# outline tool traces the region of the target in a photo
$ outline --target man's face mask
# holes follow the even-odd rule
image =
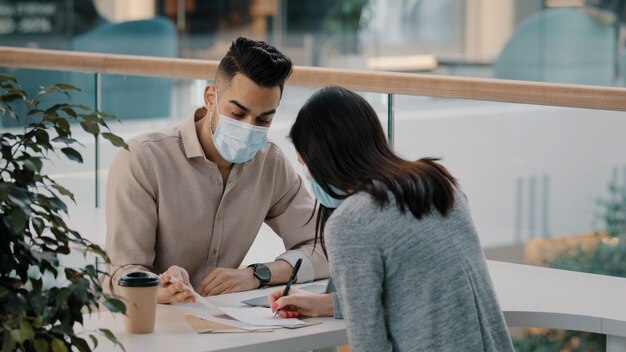
[[[212,135],[213,142],[217,150],[224,160],[233,163],[243,163],[252,159],[258,151],[265,147],[267,140],[268,127],[255,126],[238,121],[219,113],[217,89],[216,91],[215,99],[216,111],[219,117],[219,122],[215,131]]]

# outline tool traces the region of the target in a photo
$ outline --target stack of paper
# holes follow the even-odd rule
[[[304,321],[294,318],[290,318],[286,319],[278,317],[274,317],[270,309],[259,307],[219,307],[218,309],[223,312],[227,316],[218,316],[207,314],[193,314],[198,318],[250,331],[256,331],[272,329],[287,328],[294,328],[307,325]]]
[[[271,329],[286,328],[294,328],[308,324],[296,318],[290,318],[286,319],[274,316],[269,308],[257,307],[217,307],[206,300],[207,299],[196,292],[192,287],[171,276],[171,282],[180,282],[185,288],[190,290],[198,302],[213,310],[217,309],[227,316],[217,316],[209,314],[192,314],[197,318],[249,331],[266,331]]]
[[[219,307],[219,309],[227,315],[243,323],[255,326],[261,326],[294,327],[302,325],[306,325],[306,323],[296,318],[285,318],[275,317],[270,309],[261,307]]]

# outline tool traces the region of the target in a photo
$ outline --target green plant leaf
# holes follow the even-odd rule
[[[43,232],[45,228],[45,225],[42,219],[37,217],[33,217],[32,219],[31,217],[31,222],[35,231],[37,235],[41,235]]]
[[[38,352],[48,352],[49,350],[49,346],[48,342],[44,339],[40,338],[36,338],[34,342],[35,351]]]
[[[23,319],[20,323],[20,337],[22,341],[35,339],[34,338],[35,334],[31,324],[27,321]]]
[[[70,145],[68,144],[76,143],[77,141],[76,139],[58,136],[52,140],[52,142],[59,143],[64,143]]]
[[[99,246],[95,244],[90,244],[86,246],[89,251],[97,255],[103,259],[107,264],[108,262],[109,264],[110,260],[108,256],[104,250]]]
[[[100,332],[108,339],[116,345],[120,346],[120,347],[124,352],[126,351],[124,347],[109,329],[99,329]]]
[[[81,89],[75,86],[68,84],[62,83],[59,83],[54,85],[54,87],[55,87],[62,90],[79,91],[81,91]]]
[[[21,338],[20,334],[20,330],[16,329],[12,329],[10,332],[10,335],[13,340],[18,343],[20,344],[24,341]]]
[[[60,104],[55,104],[47,108],[44,112],[44,114],[48,115],[57,116],[58,118],[58,112],[56,111],[65,106],[67,106],[67,104],[59,103]]]
[[[70,106],[74,108],[77,108],[86,111],[93,111],[95,110],[91,107],[86,105],[80,104],[72,104],[68,106]]]
[[[17,187],[13,187],[9,192],[7,196],[10,201],[16,206],[20,208],[26,213],[30,207],[31,201],[27,192]]]
[[[29,146],[28,144],[28,148],[29,148],[37,153],[41,153],[41,149],[38,145],[34,144],[30,144]]]
[[[41,278],[31,278],[30,281],[32,285],[33,289],[33,291],[41,291],[42,285],[43,283]]]
[[[44,111],[40,109],[32,109],[26,113],[29,115],[40,115],[44,113]]]
[[[61,150],[68,158],[68,159],[81,163],[83,163],[83,160],[81,154],[74,149],[69,147],[66,147],[61,149]]]
[[[41,171],[42,165],[40,158],[35,157],[31,157],[31,158],[24,161],[24,167],[34,172],[38,173]]]
[[[35,135],[36,141],[40,144],[46,145],[50,143],[49,135],[46,131],[42,129],[38,129],[35,133]]]
[[[88,121],[84,121],[79,124],[82,126],[83,130],[95,136],[99,135],[100,129],[97,123],[87,122]]]
[[[59,118],[55,120],[55,123],[57,127],[57,129],[58,133],[60,129],[60,131],[59,135],[63,136],[65,137],[70,135],[71,134],[70,125],[68,121],[64,118]]]
[[[67,347],[63,341],[58,338],[54,337],[53,336],[51,346],[53,352],[68,352],[68,351]]]
[[[22,99],[22,96],[18,94],[12,93],[14,94],[4,94],[1,96],[0,97],[0,101],[5,102],[3,103],[8,103],[12,102],[16,100]]]
[[[26,224],[27,218],[26,214],[19,208],[14,208],[7,216],[3,216],[3,222],[5,226],[10,229],[12,233],[16,235],[18,234],[22,234],[26,228]]]
[[[78,115],[75,110],[71,108],[72,107],[68,105],[66,106],[60,107],[60,111],[61,110],[67,114],[69,116],[75,119],[76,119]]]
[[[105,139],[109,140],[114,146],[118,147],[122,147],[128,150],[128,146],[124,140],[120,137],[108,132],[105,132],[101,134]]]
[[[23,89],[13,88],[7,88],[5,92],[5,94],[16,94],[20,96],[21,97],[19,98],[24,100],[28,98],[27,94]]]
[[[71,339],[72,345],[77,348],[81,352],[90,352],[91,350],[89,346],[85,340],[81,338],[76,336],[72,336]]]
[[[55,182],[50,186],[55,189],[61,194],[70,198],[75,203],[76,203],[75,198],[73,193],[64,187]]]
[[[0,111],[1,115],[9,114],[13,119],[18,120],[19,120],[18,116],[15,113],[11,107],[11,106],[1,101],[0,102]]]
[[[105,119],[119,120],[119,118],[115,115],[100,111],[97,111],[96,114],[102,118]]]
[[[49,196],[48,201],[50,205],[53,209],[62,211],[66,213],[67,213],[67,207],[65,203],[60,199],[56,197],[50,197]],[[62,225],[65,227],[65,224]]]
[[[91,340],[94,346],[93,347],[94,351],[96,349],[98,345],[98,341],[96,337],[92,334],[90,334],[89,337]]]
[[[61,229],[57,227],[54,227],[50,228],[50,230],[54,235],[56,239],[64,244],[67,244],[67,240],[68,241],[66,233]]]
[[[0,334],[0,339],[2,342],[2,351],[13,351],[15,350],[15,346],[16,342],[11,334],[12,333],[2,332]]]
[[[40,100],[36,98],[35,98],[27,100],[27,105],[29,106],[36,107],[40,104]]]
[[[98,121],[98,116],[96,112],[92,112],[88,114],[81,114],[80,116],[84,121],[92,123],[97,123]]]
[[[40,91],[37,93],[37,97],[38,97],[52,93],[61,93],[65,95],[69,100],[70,98],[70,94],[69,96],[68,90],[80,90],[77,88],[69,85],[57,84],[56,85],[45,87],[41,87]],[[61,86],[71,87],[69,88],[71,89],[66,89]]]
[[[17,81],[15,77],[13,76],[2,74],[0,74],[0,82],[10,82],[17,83]]]
[[[112,312],[117,312],[125,314],[126,310],[126,306],[125,305],[121,300],[114,298],[109,298],[104,301],[105,308],[106,307]]]

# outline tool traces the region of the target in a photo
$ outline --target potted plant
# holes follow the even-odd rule
[[[125,312],[124,302],[103,293],[98,280],[99,271],[93,264],[78,268],[62,267],[59,262],[59,256],[69,254],[71,250],[94,254],[108,262],[108,257],[102,248],[86,239],[68,227],[63,217],[68,213],[64,198],[74,199],[73,193],[42,172],[49,156],[60,152],[73,161],[82,162],[82,155],[73,147],[79,143],[72,136],[72,128],[79,124],[82,129],[96,137],[100,135],[116,146],[128,148],[123,139],[109,132],[107,122],[118,118],[86,106],[67,103],[59,103],[42,108],[41,100],[44,96],[66,95],[69,101],[70,92],[80,90],[72,86],[61,84],[43,88],[33,97],[29,97],[13,77],[0,74],[0,115],[23,121],[32,121],[19,133],[3,132],[0,136],[0,261],[0,343],[3,351],[89,351],[97,346],[97,335],[102,335],[119,345],[114,335],[105,329],[90,332],[76,333],[75,329],[83,320],[83,313],[99,309],[101,304],[114,312]],[[44,276],[53,276],[55,284],[44,284]],[[20,117],[15,113],[19,111],[28,111]],[[25,106],[27,110],[19,109],[19,105]]]

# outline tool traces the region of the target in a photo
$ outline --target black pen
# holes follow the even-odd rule
[[[281,297],[287,296],[289,292],[291,285],[295,282],[297,275],[298,272],[302,262],[302,258],[299,258],[296,262],[295,266],[293,268],[292,272],[286,285],[285,288],[282,293]],[[279,310],[278,308],[274,313],[274,317],[278,314]]]

